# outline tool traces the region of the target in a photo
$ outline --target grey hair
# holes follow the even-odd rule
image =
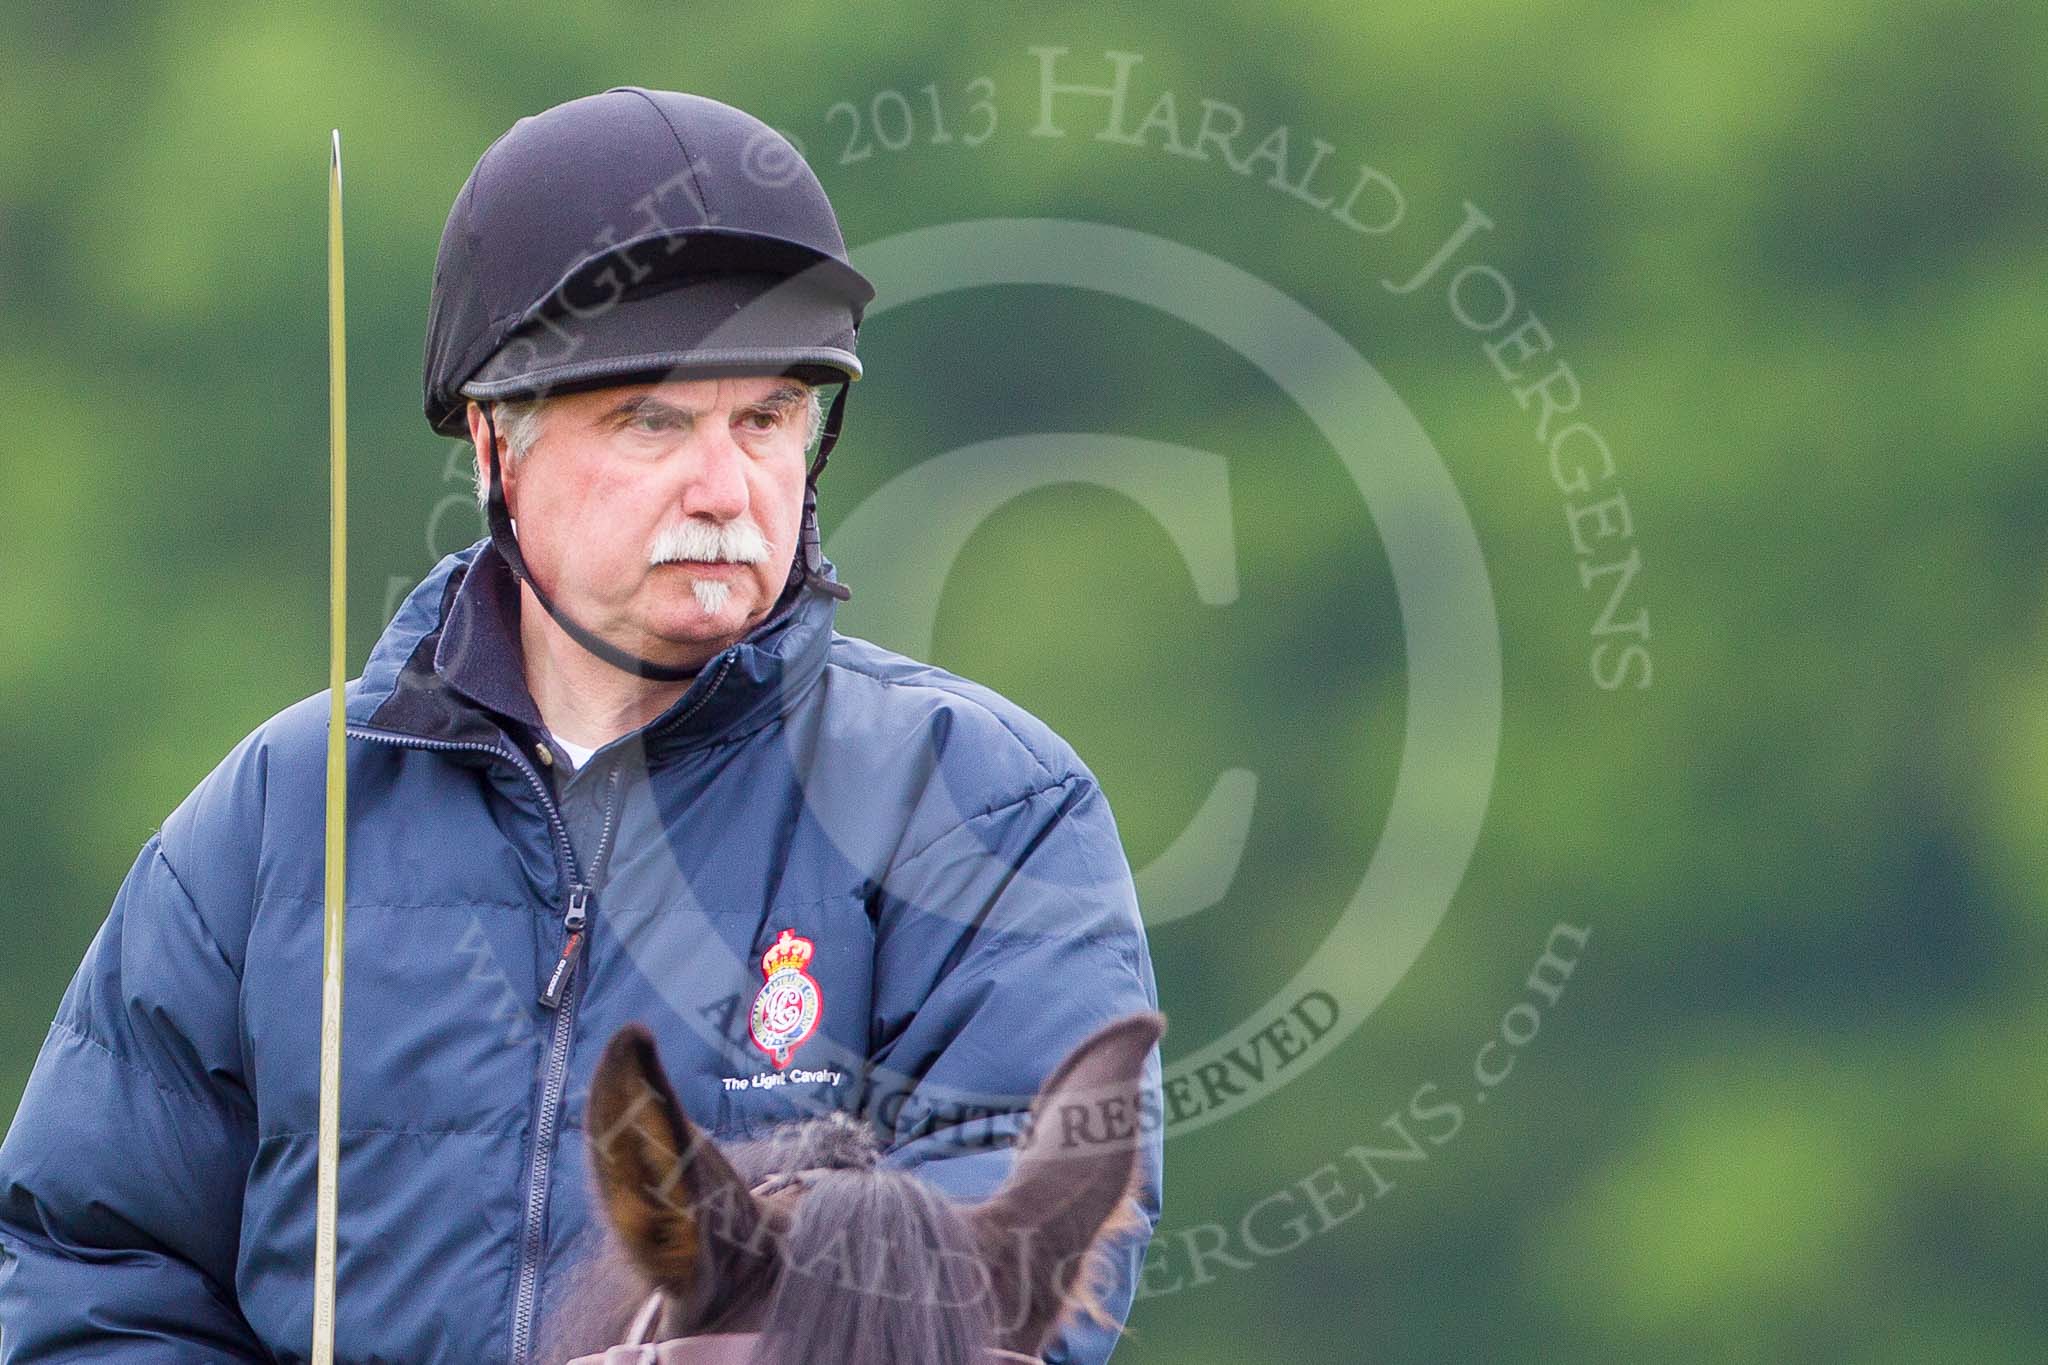
[[[506,444],[508,462],[516,462],[529,453],[538,439],[548,399],[543,396],[532,399],[496,402],[489,405],[494,423]],[[476,499],[480,510],[487,506],[489,489],[483,463],[480,459],[475,462],[473,471]]]
[[[506,443],[508,462],[516,462],[525,457],[537,442],[549,400],[544,396],[530,399],[497,402],[490,405],[496,426]],[[821,436],[824,422],[824,412],[817,386],[805,384],[806,453],[814,450]],[[488,485],[480,460],[474,470],[476,499],[480,509],[487,505]]]

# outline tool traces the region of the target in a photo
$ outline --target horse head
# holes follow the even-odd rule
[[[581,1326],[555,1335],[563,1355],[608,1344],[644,1327],[643,1340],[723,1341],[729,1353],[705,1357],[775,1365],[918,1361],[922,1365],[972,1365],[1007,1352],[1034,1360],[1065,1316],[1099,1312],[1092,1291],[1098,1253],[1116,1234],[1135,1223],[1140,1143],[1160,1118],[1143,1087],[1144,1062],[1164,1030],[1163,1017],[1148,1012],[1110,1023],[1078,1045],[1039,1089],[1007,1180],[982,1203],[958,1203],[909,1173],[884,1169],[867,1125],[840,1114],[788,1124],[755,1141],[724,1148],[692,1121],[675,1095],[649,1031],[631,1024],[611,1039],[595,1075],[586,1120],[591,1163],[611,1247],[579,1288]]]

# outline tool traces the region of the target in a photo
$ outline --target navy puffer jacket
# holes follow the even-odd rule
[[[601,1047],[627,1021],[653,1027],[688,1112],[723,1138],[829,1106],[870,1114],[899,1163],[964,1197],[987,1193],[1006,1171],[1019,1118],[1045,1073],[1100,1022],[1157,1004],[1131,877],[1104,794],[1068,744],[990,690],[833,630],[834,599],[806,588],[708,665],[668,713],[571,770],[546,744],[518,666],[516,588],[498,555],[481,543],[447,559],[408,597],[349,691],[349,868],[337,1357],[348,1362],[528,1362],[594,1236],[583,1144],[583,1094]],[[326,704],[325,693],[288,708],[244,740],[145,843],[61,1005],[0,1156],[0,1354],[6,1361],[303,1361],[311,1341]],[[757,1021],[764,952],[787,932],[814,947],[804,975]],[[1048,1358],[1102,1361],[1109,1334],[1075,1327]],[[1128,1242],[1108,1308],[1127,1311],[1144,1246]],[[1146,1152],[1145,1214],[1157,1221],[1161,1150],[1156,1132]],[[585,934],[564,961],[571,904],[585,916]],[[814,1028],[779,1059],[768,1050],[791,1040],[814,1005]]]

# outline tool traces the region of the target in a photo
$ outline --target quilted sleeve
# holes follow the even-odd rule
[[[893,867],[881,897],[870,1106],[891,1138],[890,1163],[916,1172],[958,1197],[983,1198],[999,1184],[1013,1162],[1013,1141],[1042,1082],[1080,1041],[1110,1020],[1157,1007],[1157,993],[1131,875],[1106,799],[1086,772],[1067,776],[964,821]],[[1113,1280],[1095,1286],[1102,1308],[1121,1322],[1131,1306],[1146,1245],[1160,1213],[1164,1135],[1155,1127],[1144,1141],[1136,1227],[1109,1249]],[[1056,1365],[1101,1365],[1115,1345],[1115,1330],[1079,1321],[1055,1336],[1045,1358]],[[1148,1086],[1159,1085],[1157,1049],[1146,1067]]]
[[[238,972],[206,926],[154,835],[142,850],[67,991],[0,1152],[0,1361],[235,1362],[269,1360],[235,1305],[234,1282],[243,1185],[254,1148],[253,1108],[241,1075]]]

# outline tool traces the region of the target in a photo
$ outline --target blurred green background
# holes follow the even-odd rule
[[[1503,661],[1503,742],[1477,855],[1432,944],[1379,1011],[1309,1076],[1169,1146],[1168,1214],[1122,1361],[2036,1361],[2048,1356],[2048,1001],[2041,870],[2048,865],[2048,498],[2042,495],[2048,340],[2048,8],[1930,3],[1454,4],[1376,15],[1325,4],[1203,4],[1138,18],[1083,4],[1019,12],[802,5],[360,5],[325,15],[260,5],[10,5],[0,100],[0,368],[6,513],[0,540],[0,885],[0,1118],[10,1117],[50,1014],[138,845],[236,739],[324,681],[326,131],[342,128],[347,166],[355,663],[373,641],[390,594],[478,533],[461,472],[418,415],[423,310],[442,217],[475,158],[515,117],[620,82],[693,90],[739,104],[802,139],[855,248],[919,227],[990,216],[1060,216],[1156,233],[1256,274],[1340,332],[1381,372],[1433,439],[1471,513],[1494,589]],[[822,492],[826,534],[888,478],[970,442],[1030,432],[1114,431],[1214,452],[1229,460],[1240,596],[1205,607],[1166,533],[1134,502],[1082,484],[1032,491],[984,522],[946,584],[932,654],[1053,722],[1102,777],[1138,867],[1169,845],[1224,768],[1259,774],[1245,860],[1222,903],[1153,932],[1172,1059],[1221,1034],[1295,973],[1358,883],[1386,813],[1407,704],[1401,621],[1371,517],[1329,446],[1277,388],[1213,340],[1152,311],[1070,290],[979,289],[889,311],[862,336],[868,370]],[[1613,480],[1574,500],[1554,483],[1534,424],[1442,287],[1391,294],[1463,220],[1467,200],[1494,221],[1459,260],[1493,265],[1548,328],[1617,464]],[[1130,128],[1170,89],[1188,142],[1210,98],[1243,114],[1240,159],[1285,124],[1291,178],[1328,142],[1316,192],[1342,192],[1368,163],[1403,192],[1403,220],[1366,236],[1266,181],[1275,169],[1102,140],[1106,101],[1062,96],[1042,138],[1038,47],[1061,47],[1060,80],[1104,84],[1131,52]],[[1649,667],[1607,691],[1588,665],[1609,580],[1580,575],[1635,548],[1642,564],[1619,614],[1647,611]],[[1376,1190],[1346,1148],[1380,1143],[1423,1086],[1460,1109]],[[1542,1007],[1512,1074],[1479,1103],[1472,1060],[1520,1003]],[[1565,507],[1623,493],[1634,534],[1576,553]],[[1557,923],[1591,930],[1557,1000],[1524,984]],[[1344,1192],[1317,1223],[1301,1183],[1327,1164]],[[861,563],[841,628],[862,634]]]

